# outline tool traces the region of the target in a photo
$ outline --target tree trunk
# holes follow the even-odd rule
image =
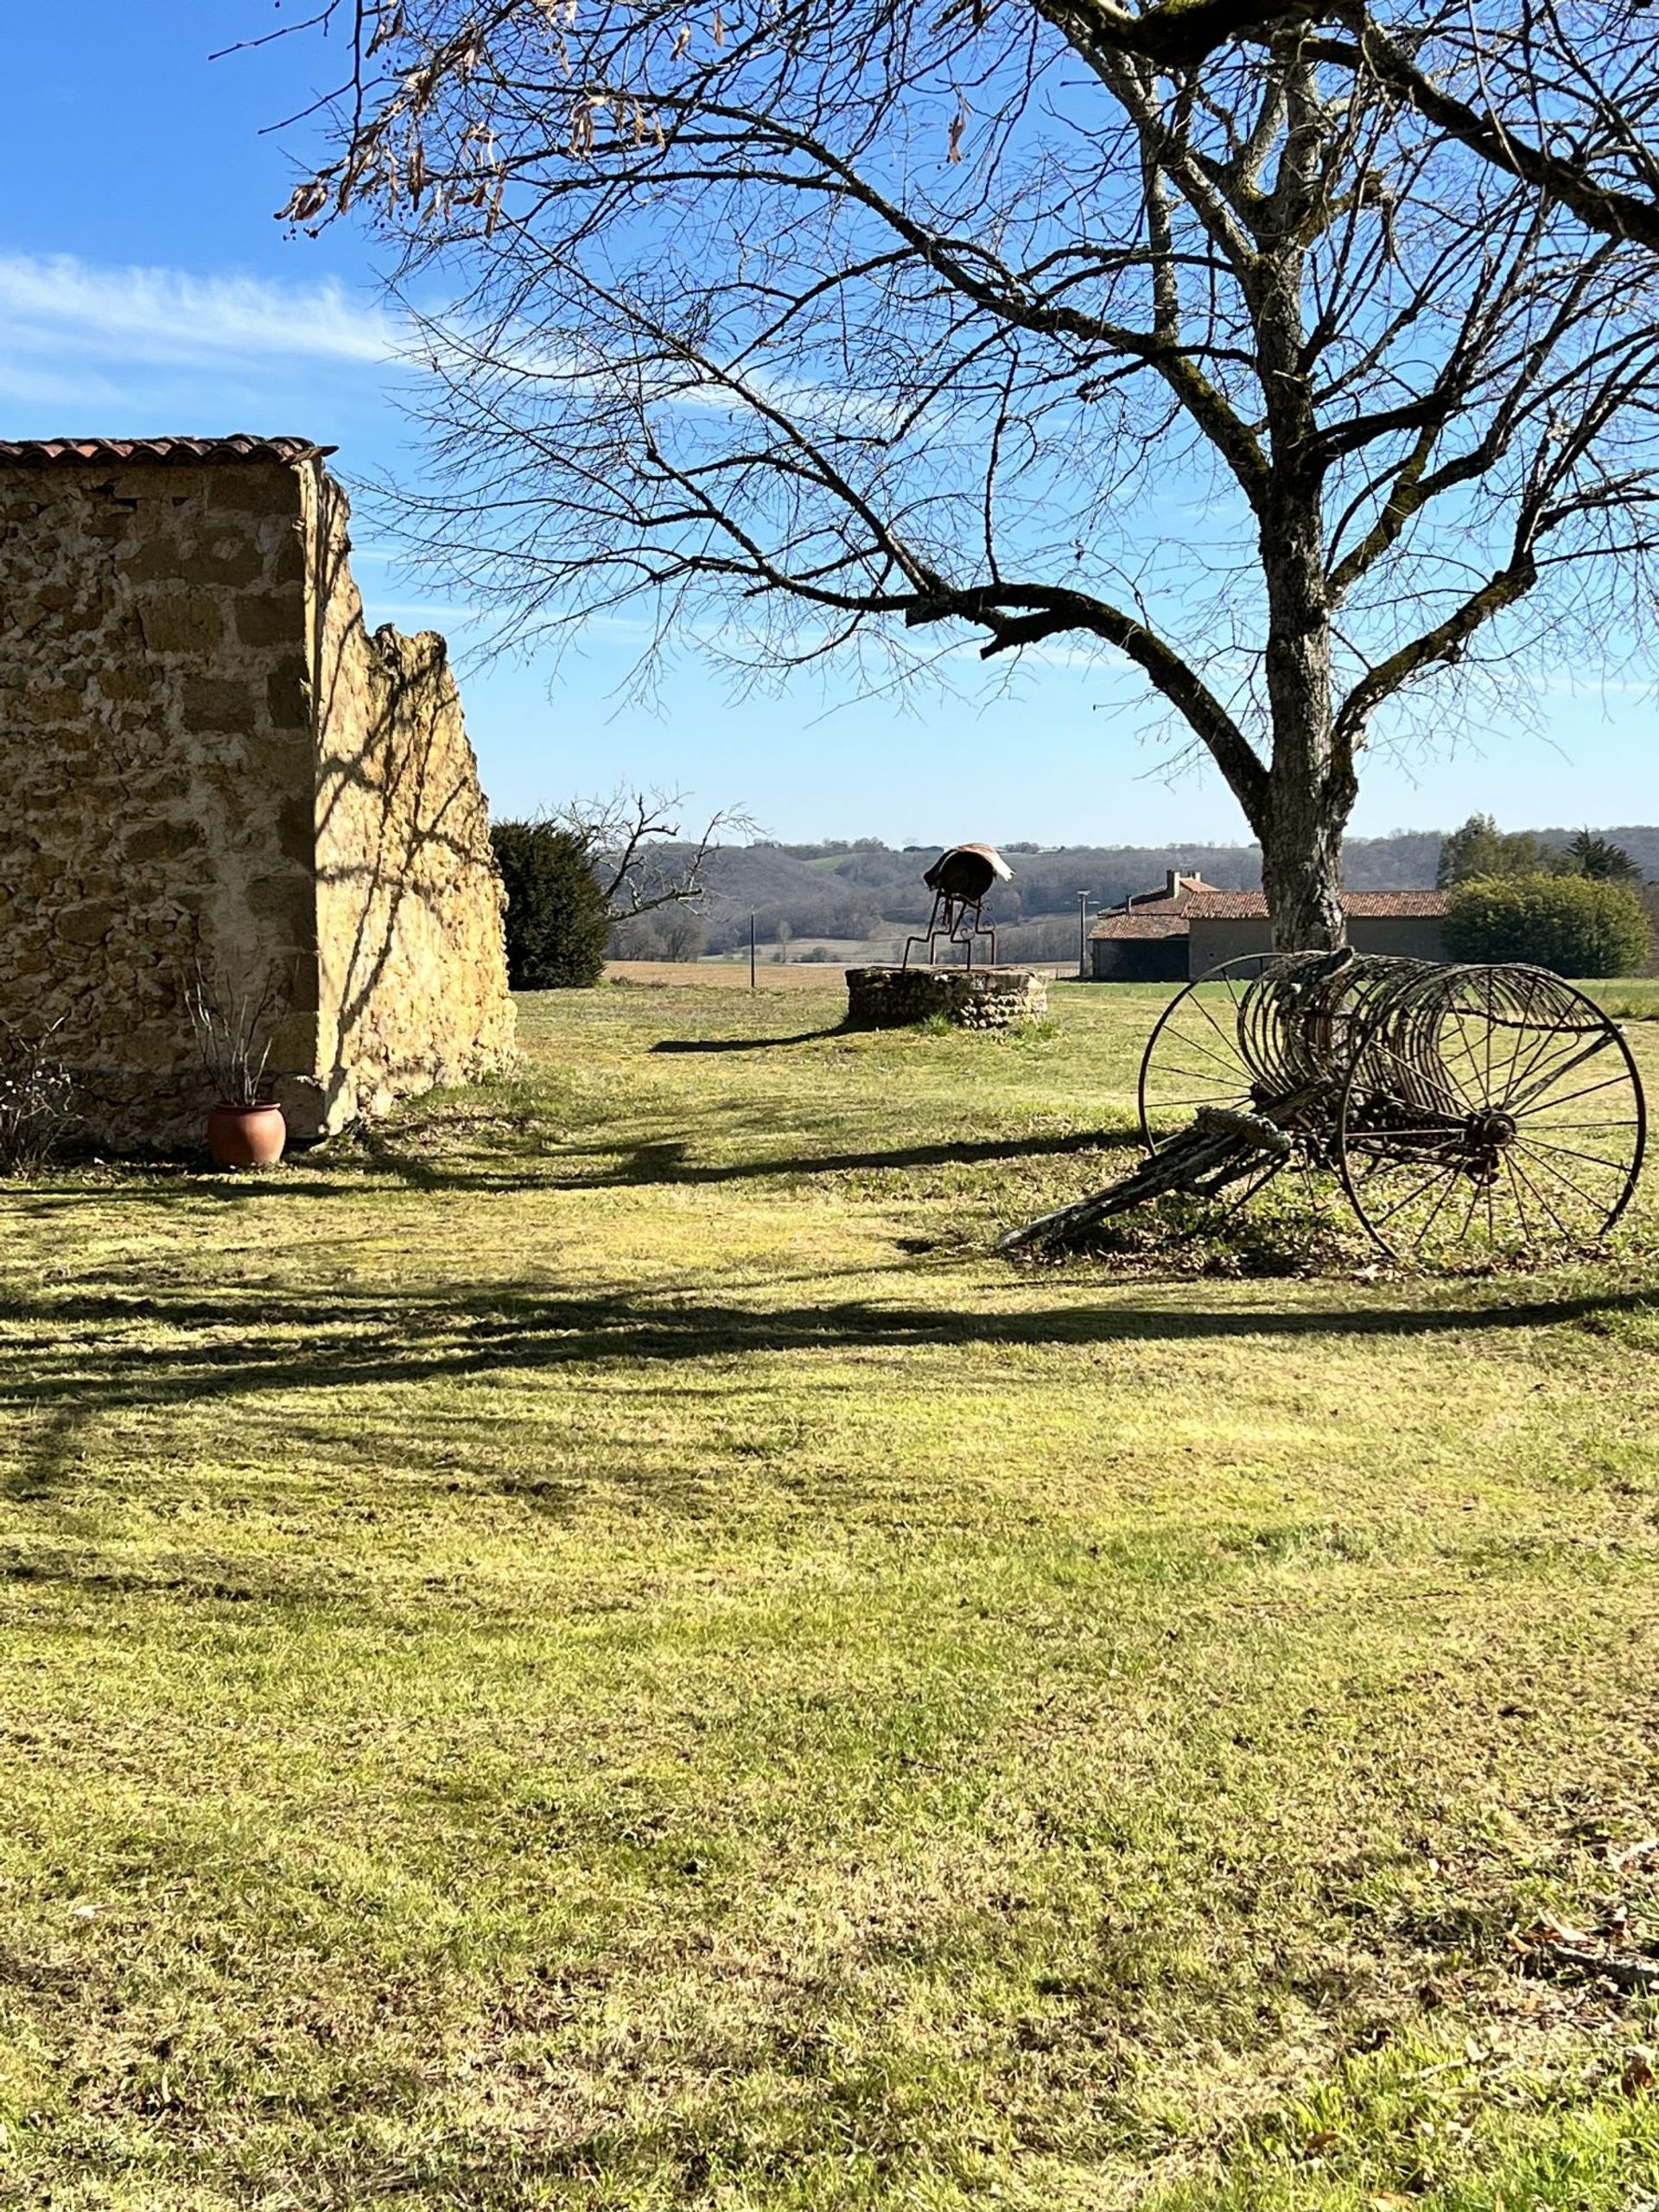
[[[1336,804],[1327,779],[1316,787],[1294,772],[1273,775],[1268,817],[1261,832],[1263,856],[1263,883],[1275,951],[1337,949],[1348,940],[1340,891],[1340,858],[1342,838],[1352,798]]]
[[[1265,670],[1272,729],[1272,756],[1265,821],[1256,824],[1263,849],[1263,883],[1275,950],[1334,950],[1348,941],[1340,889],[1340,846],[1357,791],[1351,764],[1334,744],[1332,645],[1318,486],[1308,496],[1276,501],[1274,522],[1262,535],[1269,616]]]

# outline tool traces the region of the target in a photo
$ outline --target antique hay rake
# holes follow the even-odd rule
[[[1177,995],[1154,1027],[1141,1064],[1138,1114],[1149,1158],[1116,1186],[1013,1231],[1004,1249],[1054,1251],[1079,1244],[1096,1222],[1168,1192],[1244,1205],[1287,1169],[1336,1177],[1359,1221],[1384,1253],[1404,1261],[1564,1253],[1592,1244],[1619,1220],[1637,1185],[1646,1140],[1642,1082],[1621,1030],[1590,999],[1550,972],[1527,965],[1451,965],[1344,952],[1250,957],[1223,964]]]

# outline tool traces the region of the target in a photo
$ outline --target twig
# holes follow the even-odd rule
[[[1585,1975],[1605,1978],[1622,1989],[1643,1993],[1659,1993],[1659,1960],[1628,1954],[1600,1954],[1551,1938],[1527,1948],[1548,1958],[1552,1963]]]

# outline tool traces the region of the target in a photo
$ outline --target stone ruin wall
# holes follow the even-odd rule
[[[349,566],[349,512],[344,493],[315,465],[304,475],[307,540],[312,548],[307,620],[318,706],[316,883],[320,1020],[317,1052],[324,1113],[332,1123],[357,1110],[380,1112],[400,1092],[472,1079],[502,1065],[512,1053],[513,1014],[505,984],[505,899],[490,847],[488,815],[442,638],[430,632],[404,638],[388,625],[369,635]]]
[[[184,1001],[199,962],[229,988],[274,991],[276,1090],[302,1135],[406,1090],[496,1065],[511,1046],[499,890],[473,762],[440,639],[367,639],[345,560],[345,504],[316,461],[0,465],[0,753],[8,786],[0,817],[0,1019],[33,1031],[56,1024],[52,1049],[73,1071],[87,1135],[105,1144],[198,1141],[209,1099]]]

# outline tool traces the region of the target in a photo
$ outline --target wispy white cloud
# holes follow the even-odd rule
[[[92,264],[71,256],[41,257],[0,251],[0,379],[22,379],[41,362],[217,367],[273,360],[381,364],[394,361],[407,346],[407,335],[399,320],[331,281],[308,286],[287,285],[246,276],[197,275],[161,267]]]

